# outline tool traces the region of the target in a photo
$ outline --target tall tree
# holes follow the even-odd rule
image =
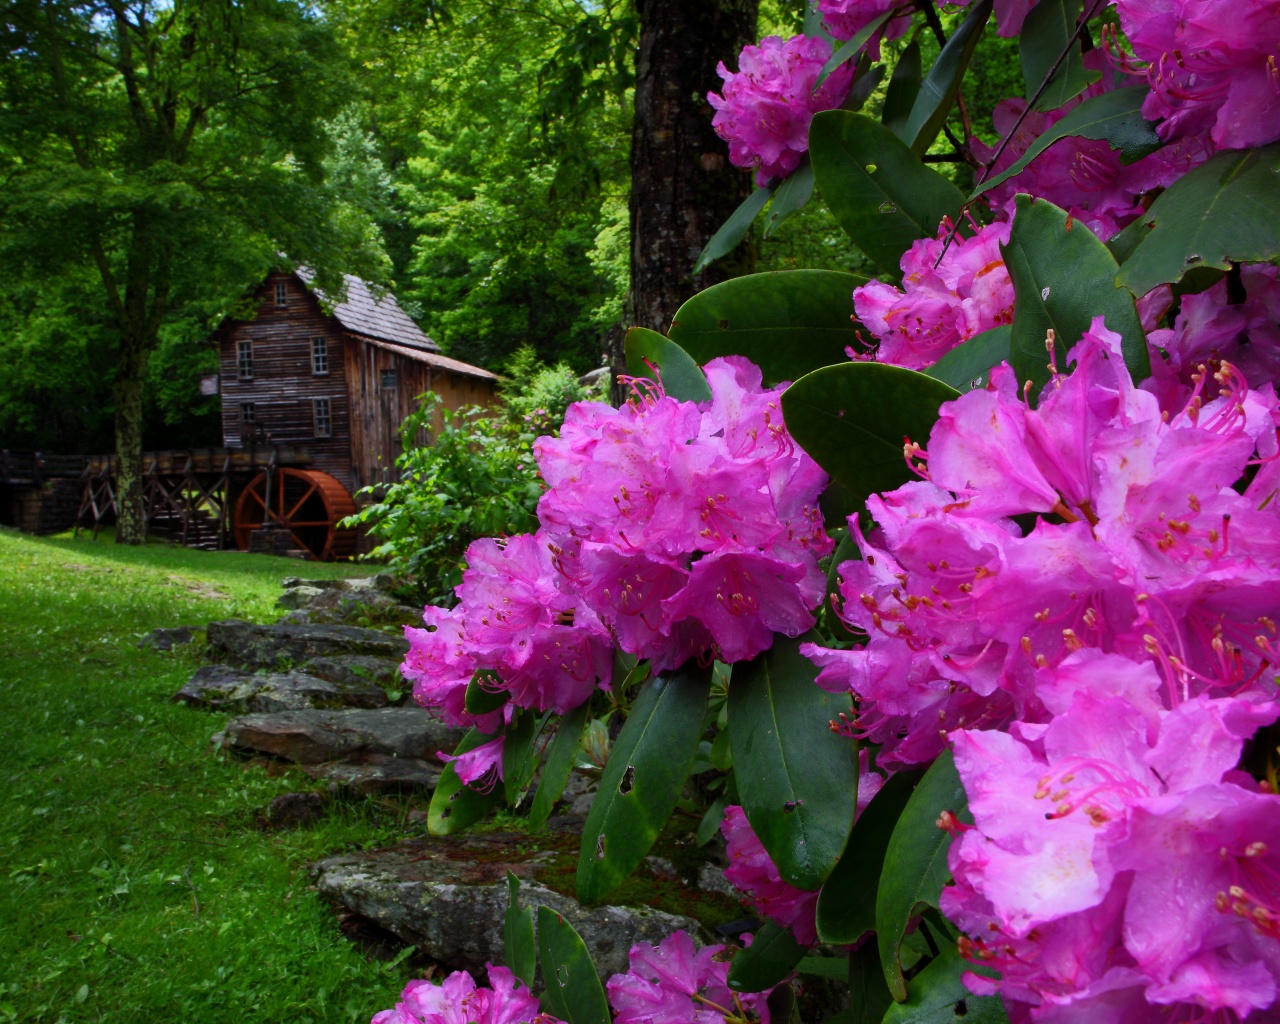
[[[36,274],[95,273],[113,334],[112,400],[117,457],[118,541],[138,543],[144,531],[141,485],[143,390],[148,364],[171,310],[240,293],[283,257],[310,265],[329,295],[339,294],[343,270],[378,279],[385,271],[369,235],[321,185],[326,134],[320,123],[344,102],[341,56],[330,32],[307,5],[287,0],[9,0],[0,21],[5,53],[0,62],[0,252],[9,265]]]

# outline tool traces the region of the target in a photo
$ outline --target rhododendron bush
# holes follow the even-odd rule
[[[631,970],[600,983],[574,930],[544,908],[507,911],[508,966],[492,966],[488,989],[463,976],[413,984],[380,1020],[744,1023],[790,1015],[808,974],[849,977],[852,1021],[1221,1022],[1280,1020],[1280,667],[1280,283],[1280,6],[1266,0],[974,0],[939,11],[928,1],[818,0],[807,36],[765,39],[722,65],[709,116],[758,191],[706,247],[703,265],[733,249],[768,202],[774,227],[818,193],[881,278],[802,270],[739,278],[700,292],[673,313],[668,334],[635,328],[627,336],[630,399],[620,408],[572,406],[559,435],[534,445],[545,489],[530,533],[474,542],[452,606],[426,608],[403,668],[418,701],[468,733],[443,774],[428,820],[437,834],[465,829],[504,802],[540,829],[581,757],[601,765],[599,789],[583,828],[576,891],[585,903],[605,902],[670,827],[704,845],[723,835],[727,878],[756,922],[715,947],[683,933],[631,951]],[[966,137],[965,72],[991,35],[1018,38],[1026,90],[991,111],[998,141]],[[921,74],[902,55],[921,32],[936,34],[942,52]]]

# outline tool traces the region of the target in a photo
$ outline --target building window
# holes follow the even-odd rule
[[[239,404],[240,422],[242,427],[255,423],[255,403],[251,402],[244,402]]]
[[[329,371],[327,345],[327,339],[323,337],[312,337],[311,345],[312,371],[314,375],[327,375]]]
[[[381,390],[395,390],[396,386],[396,370],[393,368],[381,370]]]
[[[277,282],[274,287],[275,301],[275,305],[279,307],[287,306],[287,284],[284,282]]]
[[[313,404],[315,437],[331,437],[330,398],[315,398]]]
[[[238,377],[242,380],[254,378],[253,355],[252,340],[237,341],[237,365]]]

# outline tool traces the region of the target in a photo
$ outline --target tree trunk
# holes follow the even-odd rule
[[[720,91],[722,82],[715,70],[719,60],[733,66],[742,47],[755,41],[758,0],[637,0],[640,26],[631,157],[631,286],[626,307],[629,325],[665,330],[679,305],[699,289],[752,270],[755,249],[751,241],[695,278],[690,271],[704,245],[752,189],[750,174],[729,164],[727,146],[712,130],[712,109],[705,98],[708,91]],[[610,355],[615,368],[624,367],[620,343],[611,347]]]
[[[143,394],[149,351],[143,339],[122,337],[113,390],[116,455],[116,470],[115,477],[117,517],[116,542],[126,544],[142,544],[146,538],[145,510],[142,499],[142,436]]]

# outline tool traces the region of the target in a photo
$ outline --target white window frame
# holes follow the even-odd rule
[[[280,307],[286,307],[288,304],[288,288],[286,282],[281,281],[277,281],[274,286],[275,306]]]
[[[311,354],[312,374],[318,376],[327,376],[329,372],[328,345],[328,338],[323,336],[312,336],[311,341]]]
[[[253,340],[237,340],[237,379],[242,380],[254,380]]]

